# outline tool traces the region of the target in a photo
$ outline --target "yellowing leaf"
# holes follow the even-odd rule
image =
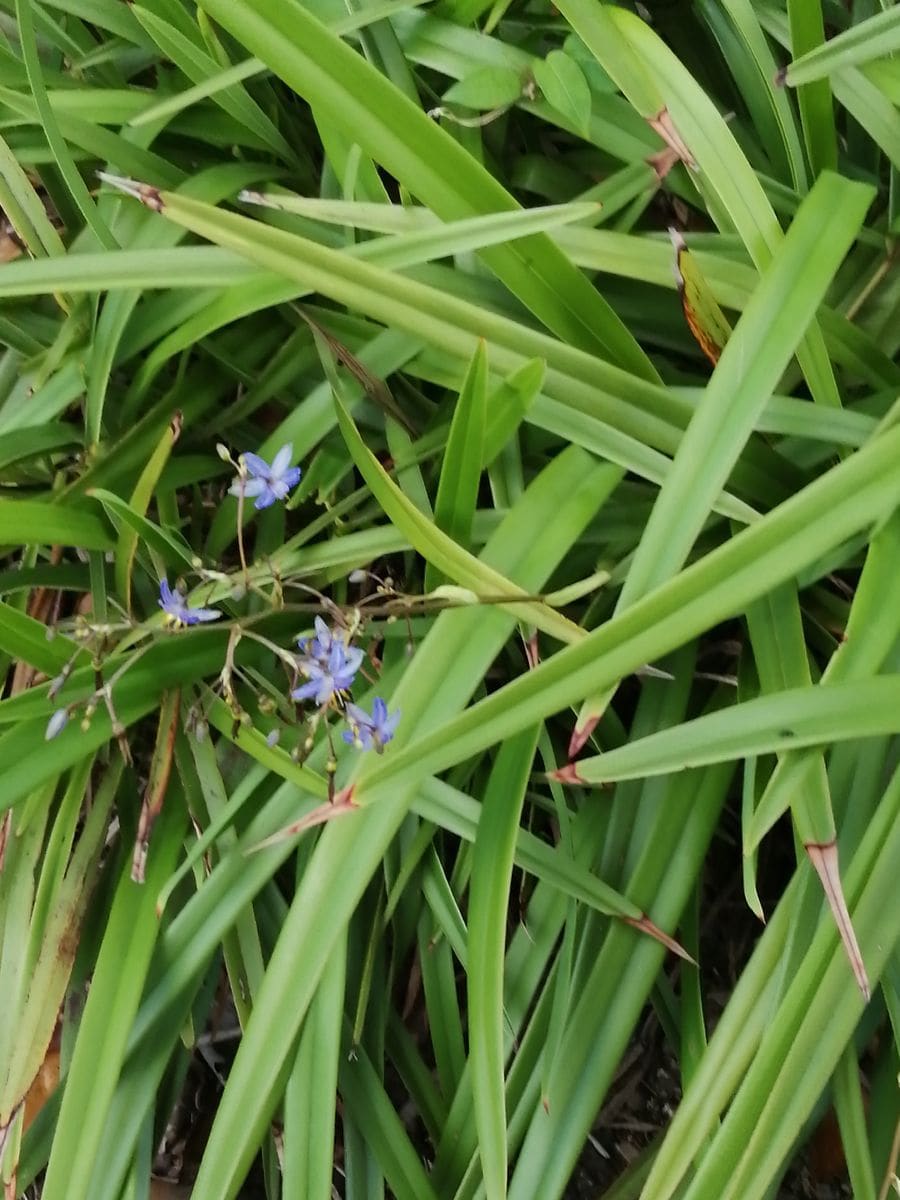
[[[707,280],[700,269],[695,258],[687,248],[683,237],[678,231],[670,228],[669,232],[675,251],[675,272],[685,317],[692,334],[702,350],[713,365],[717,363],[731,332],[731,326],[718,304]]]

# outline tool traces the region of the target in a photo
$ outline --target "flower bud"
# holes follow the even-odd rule
[[[48,723],[45,733],[45,740],[51,740],[57,736],[65,727],[68,723],[69,717],[67,710],[63,709],[57,709],[52,715]]]

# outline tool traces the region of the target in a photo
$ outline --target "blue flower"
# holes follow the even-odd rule
[[[320,616],[316,616],[314,620],[315,634],[313,638],[298,638],[298,647],[305,658],[315,660],[324,664],[328,662],[332,647],[335,641],[333,633],[328,627]]]
[[[299,701],[313,698],[318,706],[322,706],[330,702],[335,695],[350,688],[364,656],[363,651],[357,648],[349,648],[342,642],[333,638],[326,661],[316,658],[301,659],[300,668],[307,677],[307,682],[291,692],[292,700]]]
[[[241,457],[250,478],[238,477],[229,489],[230,494],[256,498],[254,508],[259,510],[270,506],[277,501],[284,500],[301,478],[301,469],[290,465],[293,454],[293,445],[289,443],[281,447],[270,465],[254,452],[244,452]]]
[[[218,620],[222,615],[220,611],[213,609],[190,607],[185,596],[178,588],[174,590],[170,588],[167,579],[163,579],[160,583],[160,597],[158,603],[172,623],[178,626],[183,625],[188,626]]]
[[[346,719],[351,728],[342,735],[345,742],[363,751],[375,747],[377,753],[382,753],[384,746],[393,739],[401,714],[400,709],[388,714],[387,704],[381,697],[375,697],[373,704],[373,712],[371,716],[358,706],[349,702],[346,707]]]

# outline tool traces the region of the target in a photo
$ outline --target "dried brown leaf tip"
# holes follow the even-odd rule
[[[594,715],[587,718],[582,725],[576,725],[571,735],[568,750],[568,757],[573,760],[586,744],[600,720],[600,715]]]
[[[866,970],[845,897],[839,871],[837,843],[833,840],[825,843],[806,843],[805,849],[822,885],[855,979],[862,995],[867,1003],[871,997],[871,990]]]
[[[653,938],[666,948],[687,962],[695,966],[697,965],[695,959],[675,940],[658,927],[645,913],[639,918],[623,917],[624,922],[639,931]]]
[[[667,108],[663,108],[655,116],[648,118],[648,124],[666,144],[666,149],[648,157],[647,162],[655,169],[658,179],[662,180],[677,162],[681,161],[693,171],[699,166],[675,127]]]
[[[250,853],[264,849],[355,811],[359,806],[354,799],[354,785],[350,785],[335,795],[334,799],[320,805],[295,822],[279,831],[250,848]]]
[[[163,212],[164,205],[160,191],[154,186],[127,178],[118,176],[102,171],[98,171],[97,175],[100,180],[115,189],[133,197],[155,212]]]
[[[549,778],[562,783],[574,785],[583,785],[585,781],[579,776],[576,763],[569,763],[555,771],[550,773]]]
[[[540,663],[540,651],[536,632],[524,642],[526,657],[529,669],[535,669]]]
[[[667,146],[662,150],[649,156],[646,160],[647,164],[653,168],[658,183],[662,183],[670,171],[680,160],[679,155]]]

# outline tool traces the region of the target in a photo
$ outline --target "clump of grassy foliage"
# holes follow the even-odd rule
[[[0,0],[0,200],[7,222],[0,290],[0,496],[3,785],[0,789],[0,1136],[6,1193],[64,1200],[145,1198],[154,1154],[226,986],[240,1031],[192,1190],[195,1200],[234,1198],[252,1172],[269,1197],[540,1200],[562,1197],[648,1004],[663,1029],[684,1093],[671,1121],[605,1193],[616,1200],[767,1200],[832,1104],[855,1197],[886,1200],[898,1156],[900,777],[900,458],[897,273],[900,9],[795,0],[700,0],[628,10],[590,0],[352,0]],[[718,901],[729,871],[742,873],[743,907],[760,931],[720,1006],[708,961],[731,936]],[[783,865],[774,890],[757,887],[759,848]],[[43,1104],[34,1095],[54,1046],[61,1080]]]

